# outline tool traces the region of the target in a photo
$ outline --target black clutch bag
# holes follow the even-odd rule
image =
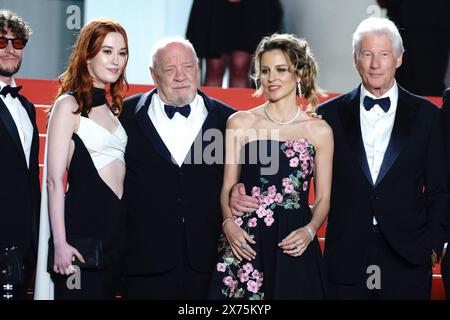
[[[91,238],[80,238],[76,239],[67,239],[68,244],[72,246],[79,251],[79,252],[83,257],[86,263],[82,263],[77,257],[73,257],[72,265],[76,265],[82,270],[94,270],[99,268],[101,264],[102,252],[102,243],[100,240]],[[50,237],[49,241],[48,262],[47,269],[49,273],[53,272],[54,258],[54,248],[53,241]]]

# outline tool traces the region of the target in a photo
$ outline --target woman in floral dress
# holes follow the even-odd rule
[[[254,62],[254,77],[258,90],[256,94],[265,93],[266,103],[251,110],[238,112],[231,116],[227,124],[226,151],[226,161],[221,200],[223,219],[223,234],[219,251],[219,260],[214,271],[209,298],[214,299],[324,299],[326,295],[322,257],[316,233],[328,214],[330,198],[333,150],[334,146],[332,131],[325,121],[311,117],[301,108],[301,94],[309,104],[309,111],[313,111],[318,102],[318,97],[321,93],[316,84],[317,66],[306,41],[287,34],[276,34],[263,38],[256,51]],[[239,218],[233,218],[229,206],[230,189],[240,181],[247,187],[247,192],[259,202],[258,209]],[[312,209],[307,205],[311,179],[314,175],[315,201]]]

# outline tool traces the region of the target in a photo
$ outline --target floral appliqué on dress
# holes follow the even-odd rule
[[[296,209],[300,208],[300,193],[308,189],[308,177],[311,176],[314,169],[314,159],[315,153],[314,146],[308,143],[307,139],[301,139],[297,141],[287,141],[282,144],[280,149],[289,160],[289,166],[296,169],[289,176],[282,179],[282,189],[278,191],[275,185],[267,186],[270,182],[260,176],[260,186],[252,186],[251,195],[259,200],[260,207],[254,212],[246,213],[241,217],[235,218],[234,222],[248,233],[250,237],[255,238],[251,231],[260,223],[264,223],[268,228],[274,223],[275,219],[273,210],[278,206],[288,209]],[[241,299],[248,294],[248,299],[253,300],[264,300],[264,293],[261,289],[263,282],[263,272],[255,268],[251,262],[239,262],[234,256],[230,247],[227,242],[226,237],[222,234],[220,240],[221,244],[219,250],[225,250],[222,257],[223,262],[217,263],[216,267],[219,272],[224,273],[223,282],[225,286],[222,290],[222,294],[228,298]]]

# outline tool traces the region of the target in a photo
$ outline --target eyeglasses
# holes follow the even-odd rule
[[[28,39],[18,38],[12,38],[0,37],[0,49],[3,49],[7,47],[8,45],[8,43],[10,40],[14,48],[19,50],[23,49],[26,45],[28,41]]]

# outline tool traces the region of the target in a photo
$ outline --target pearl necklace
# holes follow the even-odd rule
[[[268,118],[273,122],[280,125],[284,125],[289,124],[295,121],[299,115],[300,113],[300,108],[297,107],[297,112],[293,118],[287,121],[281,122],[283,121],[278,121],[272,118],[268,111],[268,101],[264,106],[264,111]]]

